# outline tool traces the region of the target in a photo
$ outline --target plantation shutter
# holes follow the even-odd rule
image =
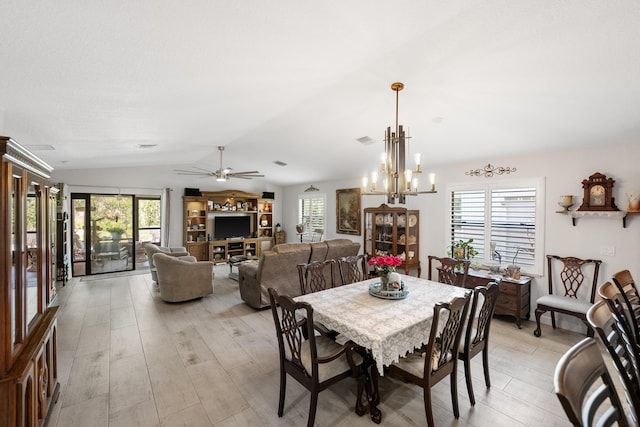
[[[472,245],[479,252],[475,259],[484,260],[498,260],[504,265],[513,264],[533,266],[535,262],[536,236],[536,188],[532,187],[522,188],[515,188],[451,191],[451,244],[460,240],[474,239]],[[491,254],[489,242],[495,243],[497,254]]]
[[[485,200],[486,198],[484,190],[471,190],[467,191],[455,191],[451,192],[451,244],[460,240],[466,240],[473,239],[472,245],[478,252],[476,258],[483,259],[484,255],[485,223]]]
[[[512,264],[533,266],[535,262],[536,236],[536,188],[508,188],[506,189],[495,189],[491,191],[491,241],[496,244],[496,249],[501,256],[502,264]]]
[[[312,233],[314,229],[325,229],[326,197],[323,195],[316,194],[312,196],[301,195],[299,198],[298,223],[304,225],[304,234],[307,235]]]

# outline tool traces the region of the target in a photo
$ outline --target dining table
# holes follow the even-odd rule
[[[295,297],[294,300],[307,302],[313,309],[314,322],[318,322],[328,329],[338,332],[341,339],[350,340],[365,349],[372,360],[373,397],[369,403],[374,406],[378,403],[377,377],[384,374],[384,367],[398,361],[402,357],[427,343],[429,339],[435,304],[442,302],[448,302],[457,297],[462,297],[470,290],[408,275],[400,275],[406,294],[400,298],[380,296],[371,289],[380,282],[379,277]],[[442,319],[443,325],[447,319]]]

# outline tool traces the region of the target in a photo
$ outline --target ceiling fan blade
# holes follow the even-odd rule
[[[211,172],[201,172],[195,171],[177,170],[173,170],[176,172],[181,175],[202,175],[206,176],[211,175]]]
[[[229,172],[238,175],[258,174],[261,173],[258,171],[244,171],[240,172]]]
[[[231,174],[227,175],[229,176],[237,178],[251,179],[252,178],[264,177],[264,175],[248,174]]]

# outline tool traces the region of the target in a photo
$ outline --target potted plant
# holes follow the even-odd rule
[[[105,230],[111,233],[113,240],[120,239],[122,236],[126,231],[126,227],[124,224],[115,222],[110,222],[105,228]]]
[[[464,240],[460,239],[459,241],[453,243],[450,248],[448,255],[455,259],[460,260],[464,260],[471,259],[477,255],[478,253],[472,245],[473,239]]]

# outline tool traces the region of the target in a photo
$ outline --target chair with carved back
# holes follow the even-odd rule
[[[599,300],[588,310],[587,319],[611,357],[624,391],[631,415],[637,425],[640,412],[640,372],[637,365],[637,359],[634,353],[636,347],[629,339],[628,332],[620,321],[617,315],[611,311],[608,303],[603,300]]]
[[[464,336],[461,340],[458,357],[464,364],[466,384],[469,397],[472,406],[476,404],[473,390],[471,372],[471,359],[482,352],[483,368],[486,388],[490,388],[489,360],[488,355],[490,328],[499,292],[499,287],[497,282],[489,282],[487,286],[478,286],[474,288],[473,295],[469,312],[469,317],[465,329]]]
[[[537,306],[535,312],[537,329],[533,332],[536,337],[541,337],[541,329],[540,318],[545,312],[549,311],[551,315],[552,327],[556,329],[556,322],[555,313],[565,314],[579,318],[587,327],[587,336],[592,337],[593,331],[587,321],[586,313],[593,304],[595,297],[599,268],[602,261],[593,259],[582,259],[575,257],[563,257],[555,255],[547,255],[548,294],[538,298],[536,302]],[[554,282],[558,283],[558,280],[563,287],[557,286],[558,289],[554,289]],[[587,274],[591,274],[591,280],[587,280]],[[561,270],[557,270],[561,265]]]
[[[368,258],[366,252],[365,254],[343,257],[338,260],[338,264],[339,268],[342,285],[345,285],[361,281],[368,279]]]
[[[312,427],[314,423],[319,393],[337,382],[349,377],[357,377],[357,388],[356,413],[361,416],[366,412],[366,408],[362,403],[362,394],[364,390],[369,394],[368,383],[365,379],[364,359],[359,352],[359,348],[351,341],[341,345],[323,335],[311,334],[304,336],[304,330],[314,330],[313,309],[308,303],[295,301],[287,295],[281,295],[273,288],[268,288],[271,308],[278,340],[280,373],[280,385],[278,411],[278,416],[283,417],[285,398],[287,373],[311,392],[311,398],[307,426]]]
[[[316,229],[314,229],[312,233],[311,242],[317,242],[321,241],[324,233],[324,229],[318,228]]]
[[[334,286],[333,280],[336,261],[332,259],[322,261],[315,261],[305,264],[297,264],[298,269],[301,293],[303,295],[331,288]]]
[[[575,426],[584,427],[617,425],[621,427],[626,427],[630,425],[626,418],[624,408],[595,339],[589,337],[584,339],[573,346],[562,356],[556,366],[554,377],[554,390],[570,422]],[[588,392],[595,389],[592,394]]]
[[[438,270],[437,279],[438,282],[461,287],[464,287],[468,273],[470,262],[469,260],[460,260],[448,257],[440,257],[429,255],[428,258],[428,280],[432,280],[433,267]]]
[[[464,297],[455,298],[449,303],[439,303],[434,306],[434,312],[428,344],[424,348],[412,353],[389,366],[388,370],[390,374],[399,376],[423,389],[425,411],[428,424],[431,427],[435,425],[433,416],[431,392],[432,387],[445,378],[449,378],[453,410],[455,418],[459,418],[459,410],[457,392],[457,365],[459,344],[467,315],[471,293],[467,292]],[[440,325],[441,318],[444,326]]]

